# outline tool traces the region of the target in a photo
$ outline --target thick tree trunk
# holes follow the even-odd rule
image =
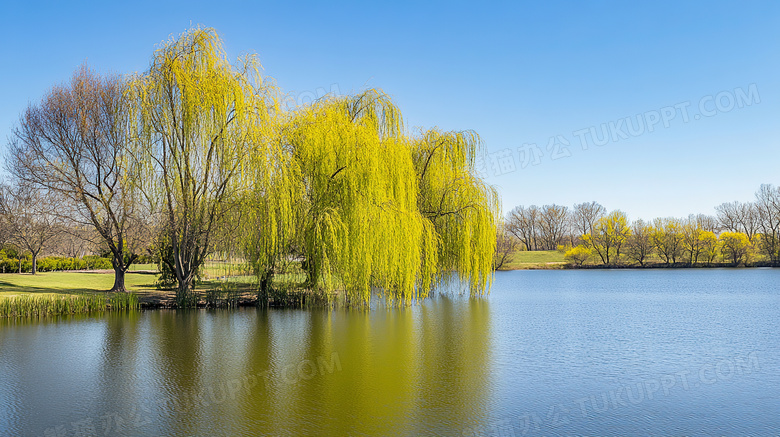
[[[181,308],[195,306],[196,302],[195,303],[192,287],[192,278],[188,275],[179,281],[178,286],[176,293],[177,307]]]
[[[37,272],[37,254],[33,253],[32,256],[32,264],[31,271],[32,275],[35,275]]]
[[[136,255],[131,255],[127,263],[124,262],[124,258],[125,254],[123,250],[121,251],[113,251],[112,263],[115,273],[115,279],[114,284],[110,291],[115,292],[127,292],[125,284],[125,274],[129,267],[136,259]],[[123,243],[120,239],[120,243],[117,247],[123,247]]]
[[[115,275],[115,279],[114,284],[110,291],[115,292],[126,292],[125,281],[126,268],[119,266],[114,265]]]

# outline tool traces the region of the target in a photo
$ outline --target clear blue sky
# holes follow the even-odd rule
[[[128,73],[145,70],[156,45],[196,23],[217,28],[231,55],[256,51],[267,72],[286,91],[303,100],[329,89],[348,94],[369,87],[383,88],[400,105],[409,126],[438,127],[448,130],[474,129],[483,137],[488,154],[485,158],[487,180],[500,190],[505,211],[518,204],[571,204],[595,199],[610,209],[623,209],[631,218],[711,213],[715,205],[730,200],[750,200],[760,183],[780,184],[780,1],[693,2],[569,2],[453,3],[423,4],[399,1],[382,4],[330,2],[323,3],[200,1],[168,2],[4,2],[0,23],[3,44],[0,48],[0,137],[5,141],[24,106],[39,99],[51,85],[66,80],[84,60],[99,71]],[[601,137],[602,123],[615,139],[597,147],[588,128]],[[546,149],[549,140],[558,136],[570,146]],[[630,134],[625,118],[640,114],[639,122]],[[739,106],[737,88],[747,96]],[[535,143],[543,156],[531,155]],[[667,123],[657,117],[666,110]],[[583,134],[589,149],[581,147]]]

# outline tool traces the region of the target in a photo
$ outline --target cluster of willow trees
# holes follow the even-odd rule
[[[765,184],[760,187],[753,202],[732,202],[718,205],[715,216],[700,214],[683,218],[657,218],[650,223],[640,219],[630,222],[625,214],[618,210],[607,213],[604,207],[595,202],[576,204],[573,209],[556,205],[517,207],[508,214],[498,238],[499,256],[519,243],[525,250],[563,249],[567,260],[579,266],[589,261],[606,265],[617,265],[626,261],[643,266],[651,258],[657,258],[667,265],[682,263],[689,265],[700,263],[710,264],[719,259],[735,265],[746,264],[761,257],[767,265],[780,265],[780,188]]]
[[[10,142],[7,165],[17,191],[49,197],[46,204],[55,206],[39,216],[61,217],[92,228],[112,255],[116,290],[124,290],[124,273],[145,248],[153,247],[175,278],[178,305],[192,305],[194,298],[193,283],[207,256],[221,250],[239,253],[250,263],[264,292],[284,265],[297,261],[305,272],[307,289],[326,292],[337,290],[357,301],[369,301],[374,288],[404,302],[423,298],[444,276],[455,271],[474,293],[482,293],[489,284],[499,206],[497,194],[477,176],[473,160],[481,141],[475,133],[431,130],[410,134],[405,128],[400,111],[384,93],[373,89],[351,96],[330,96],[291,111],[281,106],[282,95],[271,79],[262,76],[256,56],[248,55],[231,64],[214,29],[194,28],[169,41],[154,53],[149,70],[131,76],[102,76],[82,66],[68,83],[55,87],[37,104],[31,105],[23,114]]]

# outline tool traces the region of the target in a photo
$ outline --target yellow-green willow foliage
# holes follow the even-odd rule
[[[387,296],[407,303],[425,297],[446,272],[456,272],[471,285],[472,293],[484,292],[491,276],[497,206],[495,193],[474,175],[473,160],[478,138],[473,134],[429,132],[418,138],[405,135],[400,112],[387,96],[374,89],[354,96],[324,99],[287,115],[280,125],[277,139],[263,153],[253,155],[257,175],[253,192],[248,201],[252,225],[247,230],[247,253],[264,288],[278,265],[294,254],[303,256],[309,287],[329,291],[342,289],[355,304],[369,302],[373,288],[386,292]]]
[[[225,224],[225,217],[246,182],[246,155],[254,148],[262,147],[272,129],[275,110],[274,88],[264,83],[259,73],[259,65],[255,57],[250,56],[240,59],[236,67],[230,63],[214,30],[195,28],[166,43],[154,53],[150,70],[132,79],[130,92],[134,103],[135,156],[142,161],[144,170],[139,180],[152,203],[161,213],[163,227],[170,237],[173,255],[171,262],[178,284],[177,299],[181,305],[190,303],[193,279],[211,248],[212,230]]]
[[[300,182],[298,187],[301,212],[298,225],[299,241],[306,256],[306,267],[311,285],[331,289],[342,288],[352,300],[370,301],[372,287],[377,287],[393,297],[406,301],[425,297],[430,289],[435,271],[435,235],[417,209],[417,181],[410,150],[401,134],[402,124],[400,112],[385,95],[374,91],[368,91],[356,96],[323,100],[295,114],[285,133],[285,139],[291,147]]]
[[[456,271],[461,278],[469,283],[472,294],[480,294],[489,286],[496,241],[495,236],[500,207],[497,193],[477,176],[474,165],[476,152],[481,145],[479,137],[473,132],[443,132],[433,129],[412,140],[411,145],[415,169],[418,180],[418,209],[435,231],[437,246],[437,276]]]
[[[286,265],[298,260],[303,254],[297,239],[300,234],[298,225],[302,216],[301,194],[304,186],[298,164],[294,157],[292,148],[284,142],[281,132],[277,131],[270,142],[255,144],[247,158],[247,177],[249,189],[241,196],[240,235],[241,248],[259,280],[262,295],[267,292],[275,273]]]

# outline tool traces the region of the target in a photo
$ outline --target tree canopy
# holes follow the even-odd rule
[[[306,276],[301,286],[316,292],[342,292],[351,302],[367,303],[376,292],[403,303],[423,298],[446,277],[455,274],[477,295],[489,290],[499,208],[497,193],[477,176],[474,159],[482,143],[474,131],[446,132],[434,128],[410,134],[400,110],[388,95],[374,88],[349,96],[329,96],[293,110],[280,105],[281,95],[272,78],[262,76],[256,56],[248,55],[231,62],[215,29],[196,27],[160,45],[147,70],[137,75],[102,77],[82,66],[69,86],[55,88],[42,104],[28,111],[16,136],[14,167],[17,179],[53,190],[76,205],[72,221],[91,224],[114,254],[118,290],[124,289],[120,277],[134,258],[127,246],[130,226],[140,211],[150,225],[146,241],[155,241],[156,253],[177,284],[176,299],[181,307],[194,304],[193,286],[207,256],[228,247],[244,256],[256,273],[261,293],[266,293],[285,264],[298,263]]]
[[[352,300],[368,301],[374,288],[405,302],[426,297],[431,288],[449,272],[458,272],[476,294],[483,292],[489,283],[495,240],[497,209],[495,192],[475,176],[473,155],[480,142],[474,133],[428,131],[416,137],[405,133],[400,111],[385,94],[377,90],[369,90],[356,95],[323,99],[286,117],[272,146],[256,152],[253,158],[257,175],[247,206],[251,204],[245,243],[247,254],[262,284],[267,282],[278,264],[295,253],[304,260],[308,286],[328,291],[342,289]]]

